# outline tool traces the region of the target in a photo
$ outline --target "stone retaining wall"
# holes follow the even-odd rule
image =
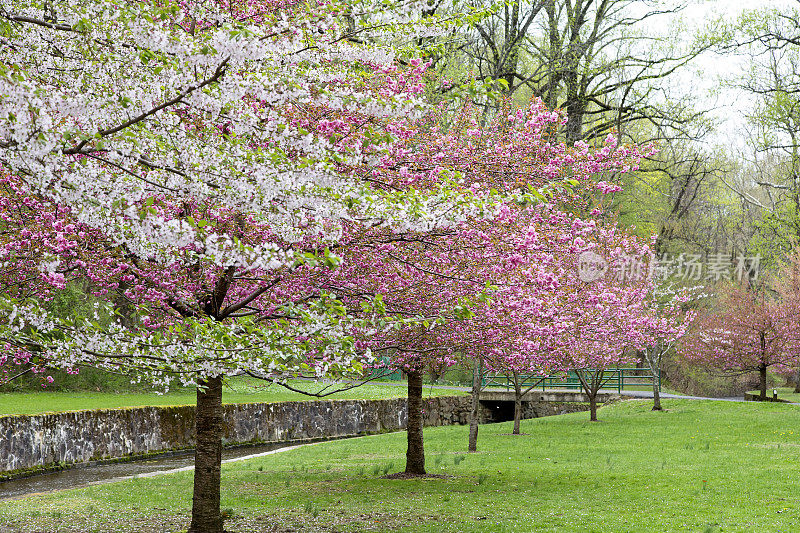
[[[49,467],[186,449],[194,446],[195,406],[172,406],[83,411],[25,416],[0,416],[0,479]],[[406,398],[384,400],[339,400],[277,403],[229,404],[223,406],[226,425],[224,445],[237,445],[299,441],[370,434],[404,429],[406,424]],[[425,426],[436,426],[468,423],[470,400],[468,396],[427,398],[424,409]],[[587,409],[584,405],[526,402],[524,417],[531,418]],[[480,422],[493,422],[507,419],[507,413],[482,405]]]

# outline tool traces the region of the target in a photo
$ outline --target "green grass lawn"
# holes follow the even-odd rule
[[[778,394],[778,398],[792,402],[800,403],[800,393],[794,393],[794,387],[776,387]],[[767,395],[772,398],[772,392],[773,388],[767,388]],[[757,395],[761,392],[757,390],[754,390],[749,392]]]
[[[510,423],[482,426],[478,454],[465,454],[467,427],[428,428],[425,432],[428,470],[447,477],[412,480],[385,480],[380,476],[403,469],[405,435],[400,433],[323,443],[227,466],[223,470],[223,507],[234,511],[225,528],[232,532],[287,531],[511,532],[548,531],[570,532],[791,532],[800,531],[800,490],[800,408],[791,404],[665,400],[666,412],[651,412],[649,401],[628,401],[600,409],[601,423],[588,423],[586,412],[522,422],[523,436],[510,436]],[[0,525],[11,531],[132,531],[141,532],[186,531],[191,500],[191,473],[180,473],[0,502]]]
[[[116,393],[100,392],[57,392],[47,391],[0,393],[0,414],[29,414],[90,409],[104,409],[139,406],[176,405],[194,405],[196,401],[195,391],[184,389],[166,394],[125,392]],[[263,381],[241,378],[232,378],[223,392],[223,403],[275,402],[286,401],[309,401],[317,398],[290,391],[278,385],[265,385]],[[377,383],[372,383],[327,397],[333,399],[380,399],[405,397],[407,392],[405,386],[384,385]],[[435,396],[465,394],[457,391],[424,387],[425,396]],[[293,386],[311,391],[319,391],[327,386],[321,383],[307,382],[292,382]]]

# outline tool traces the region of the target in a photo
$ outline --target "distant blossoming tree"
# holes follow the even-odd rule
[[[681,353],[688,361],[728,373],[740,373],[759,372],[759,398],[766,401],[767,372],[770,367],[797,367],[800,350],[798,331],[798,313],[796,307],[767,294],[765,290],[756,291],[745,285],[731,284],[722,287],[714,305],[699,315],[689,336],[682,342]]]
[[[658,280],[654,280],[653,289],[647,300],[644,320],[640,323],[638,345],[651,372],[653,393],[653,411],[663,411],[660,399],[660,382],[661,362],[664,354],[674,349],[681,340],[687,335],[696,316],[695,311],[684,309],[696,291],[684,288],[676,289],[666,284],[659,284]]]

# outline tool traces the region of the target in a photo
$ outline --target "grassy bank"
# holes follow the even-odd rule
[[[195,405],[196,398],[194,390],[185,389],[165,394],[126,392],[115,393],[101,392],[59,392],[47,391],[0,393],[0,414],[37,414],[41,413],[90,409],[107,409],[125,407],[171,405]],[[318,398],[290,391],[278,385],[264,385],[264,382],[241,378],[232,378],[223,392],[223,403],[234,403],[300,401],[310,401]],[[327,397],[325,399],[383,399],[405,397],[406,393],[405,386],[372,383]],[[294,382],[294,387],[313,392],[321,391],[327,386],[321,383],[305,382]],[[435,396],[465,394],[459,391],[426,387],[423,393],[427,396]]]
[[[223,506],[234,510],[226,528],[232,532],[281,531],[525,532],[530,531],[595,532],[688,531],[800,531],[800,495],[795,488],[800,471],[800,408],[794,405],[667,400],[668,412],[652,412],[647,401],[630,401],[601,409],[599,423],[590,424],[585,413],[523,421],[524,436],[511,436],[509,423],[482,427],[478,454],[465,455],[467,427],[426,428],[428,470],[448,477],[407,481],[379,479],[386,472],[396,472],[404,466],[404,433],[318,444],[225,467],[223,474]],[[0,524],[14,531],[178,531],[186,527],[191,500],[191,473],[147,478],[0,503]]]
[[[778,393],[778,398],[784,400],[791,402],[800,403],[800,393],[794,393],[794,387],[776,387],[775,389]],[[773,388],[767,388],[767,396],[772,397],[773,392]],[[748,393],[757,395],[761,392],[757,390],[753,390]]]

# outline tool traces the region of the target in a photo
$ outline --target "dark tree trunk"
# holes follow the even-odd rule
[[[512,434],[516,435],[520,435],[520,423],[522,412],[522,393],[518,373],[514,372],[513,376],[514,378],[515,397],[514,410],[514,422]]]
[[[798,368],[797,371],[797,379],[796,379],[794,392],[796,393],[800,393],[800,368]]]
[[[574,370],[580,381],[581,389],[585,392],[590,404],[590,421],[597,421],[597,407],[596,400],[598,391],[602,383],[602,377],[603,373],[601,370],[599,376],[588,372],[585,375],[583,370]]]
[[[567,122],[564,127],[564,131],[567,143],[571,145],[578,141],[583,139],[583,129],[587,103],[579,92],[577,76],[574,72],[570,72],[566,77],[567,81],[567,99],[566,104],[567,118]]]
[[[192,519],[188,533],[223,533],[223,525],[220,510],[220,487],[223,420],[222,415],[222,377],[214,377],[201,382],[206,390],[197,389],[196,426],[196,444]]]
[[[479,399],[481,387],[482,365],[480,360],[476,359],[474,364],[472,390],[471,391],[471,401],[470,422],[468,446],[468,452],[477,452],[477,443],[479,424]]]
[[[760,391],[759,399],[766,402],[767,396],[767,391],[766,393],[767,385],[767,365],[762,363],[759,367],[760,386],[759,393]]]
[[[766,336],[764,332],[760,332],[760,337],[761,358],[762,362],[759,367],[760,381],[760,391],[759,399],[766,402],[767,396],[766,390],[767,386],[767,366],[765,362],[766,360]]]
[[[424,447],[423,436],[422,403],[422,372],[419,370],[413,370],[408,372],[408,390],[407,453],[406,474],[422,475],[426,474],[425,467]]]
[[[133,315],[133,308],[128,298],[126,298],[124,293],[130,288],[130,284],[121,280],[118,284],[117,293],[116,297],[114,299],[114,309],[117,314],[116,319],[119,324],[124,327],[130,327]]]

